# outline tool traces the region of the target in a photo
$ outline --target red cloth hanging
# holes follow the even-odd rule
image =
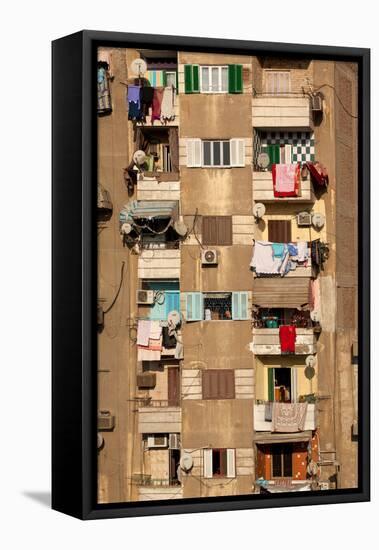
[[[325,166],[318,162],[305,162],[306,165],[311,175],[312,181],[315,184],[322,187],[326,187],[329,183],[327,170]]]
[[[296,327],[292,325],[282,325],[279,329],[279,335],[281,350],[281,352],[286,353],[295,353],[296,331]]]
[[[299,192],[300,172],[300,163],[295,164],[273,164],[271,168],[272,174],[274,197],[297,197]]]
[[[151,117],[152,122],[155,120],[160,120],[161,112],[161,106],[163,98],[164,88],[162,87],[158,87],[160,88],[154,88],[153,98],[152,105],[152,119]]]

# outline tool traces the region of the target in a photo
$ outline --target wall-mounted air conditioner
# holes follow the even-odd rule
[[[329,486],[330,488],[329,482],[319,482],[320,489],[323,490],[329,490]]]
[[[172,449],[180,449],[180,435],[178,434],[169,434],[169,448]]]
[[[217,265],[218,263],[218,257],[217,250],[213,249],[207,249],[202,251],[201,259],[203,265]]]
[[[297,215],[297,225],[300,227],[311,226],[312,222],[312,217],[310,213],[306,212],[302,212],[298,214]]]
[[[156,385],[156,373],[154,372],[146,372],[137,375],[137,384],[138,388],[149,389],[153,389]]]
[[[109,431],[114,429],[115,423],[115,416],[110,413],[112,412],[108,411],[99,411],[98,414],[98,423],[97,421],[99,431]]]
[[[137,304],[152,305],[154,304],[154,291],[152,290],[137,290],[137,296],[136,298]]]
[[[322,112],[323,108],[322,102],[322,98],[320,94],[316,94],[311,97],[311,107],[313,112]]]
[[[157,435],[155,436],[148,436],[147,439],[147,447],[150,448],[167,448],[168,446],[168,437],[166,436]]]

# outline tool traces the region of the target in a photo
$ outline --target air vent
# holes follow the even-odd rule
[[[154,304],[154,291],[152,290],[137,290],[137,296],[136,301],[137,299],[137,304],[152,305]]]
[[[312,112],[322,112],[323,109],[322,104],[322,98],[320,94],[317,94],[311,97]]]
[[[101,431],[109,431],[114,429],[115,423],[115,416],[110,413],[110,411],[100,411],[98,414],[98,430]]]
[[[217,250],[213,249],[202,250],[202,264],[205,265],[217,265],[218,263],[218,259]]]
[[[147,447],[150,448],[167,448],[168,444],[168,440],[167,436],[160,436],[156,435],[158,436],[149,436],[147,439]]]

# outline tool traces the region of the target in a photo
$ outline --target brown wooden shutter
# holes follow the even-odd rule
[[[254,279],[253,286],[253,304],[260,307],[275,308],[297,308],[309,302],[309,278],[304,277],[278,278],[266,278],[263,277]]]
[[[179,406],[180,402],[180,384],[179,367],[169,367],[168,370],[168,406]]]
[[[202,380],[202,389],[203,399],[233,399],[235,396],[235,379],[233,370],[228,370],[208,369],[203,371]]]
[[[202,242],[206,245],[232,245],[232,216],[203,216],[202,223]]]
[[[291,242],[291,220],[268,220],[268,239],[270,242],[281,243],[286,243]]]

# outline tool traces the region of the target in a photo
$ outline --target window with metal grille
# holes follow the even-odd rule
[[[233,370],[223,369],[205,369],[202,374],[202,395],[203,399],[235,399],[235,378]]]
[[[232,320],[232,293],[229,292],[225,293],[220,293],[214,292],[212,293],[204,293],[203,302],[204,300],[204,320]]]
[[[205,245],[232,245],[232,216],[203,216],[202,221],[202,243]]]

